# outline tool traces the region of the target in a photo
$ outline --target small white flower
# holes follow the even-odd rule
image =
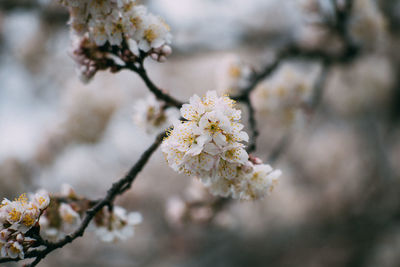
[[[62,184],[61,187],[60,194],[65,197],[72,198],[76,198],[77,196],[75,191],[71,185],[69,184]]]
[[[96,233],[102,241],[107,242],[114,242],[120,240],[126,240],[134,235],[134,226],[142,222],[142,216],[140,213],[136,212],[127,213],[127,211],[121,207],[117,206],[113,208],[113,211],[104,222],[103,221],[104,225],[97,226]]]
[[[69,228],[79,225],[79,224],[81,220],[80,216],[70,205],[62,202],[59,208],[59,213],[62,220],[64,224],[66,224],[68,227]]]
[[[105,0],[93,0],[88,2],[88,9],[93,17],[96,18],[101,17],[111,12],[113,7],[112,2],[113,1]]]
[[[216,73],[217,78],[218,90],[221,94],[228,94],[232,96],[239,95],[243,89],[249,86],[251,82],[251,78],[253,71],[250,66],[244,63],[238,56],[234,55],[230,55],[225,58],[221,60],[221,63]]]
[[[146,130],[147,133],[152,133],[157,132],[162,129],[169,127],[173,122],[179,118],[179,112],[174,108],[170,108],[166,109],[163,102],[158,101],[153,95],[149,95],[146,99],[142,99],[136,102],[134,106],[134,113],[133,118],[135,123]]]
[[[13,259],[20,258],[20,259],[24,259],[24,251],[23,247],[19,242],[13,241],[8,241],[2,248],[2,256],[5,257],[7,256]]]
[[[0,231],[0,244],[1,242],[6,243],[8,239],[12,233],[11,231],[7,229],[4,229]]]
[[[132,39],[129,39],[128,41],[128,45],[129,49],[135,56],[139,56],[140,55],[139,48],[137,43],[138,42]]]
[[[143,28],[139,28],[136,37],[138,41],[138,45],[140,49],[146,52],[153,48],[158,48],[165,44],[170,44],[172,37],[169,31],[170,31],[169,26],[160,18],[151,14],[149,14],[143,18],[142,27]]]
[[[6,229],[10,229],[16,232],[21,233],[25,233],[31,229],[37,222],[43,209],[47,208],[50,201],[48,195],[45,191],[39,191],[36,195],[32,196],[30,202],[24,193],[13,201],[6,199],[3,200],[0,206],[0,230],[8,231]],[[2,231],[2,236],[6,233]]]
[[[7,220],[11,225],[16,224],[20,222],[23,214],[25,210],[24,207],[24,206],[28,204],[27,199],[25,201],[25,199],[22,201],[13,201],[4,207],[7,213]],[[21,196],[20,199],[22,199]]]
[[[33,202],[40,210],[43,210],[47,208],[50,203],[50,198],[48,192],[44,190],[40,190],[34,195]]]
[[[268,194],[272,192],[274,188],[278,181],[279,176],[281,176],[281,170],[274,170],[268,165],[264,164],[254,165],[254,170],[251,174],[243,176],[246,178],[240,181],[239,188],[240,188],[239,193],[237,197],[241,199],[248,200],[252,200],[261,198]]]
[[[20,221],[16,222],[10,226],[10,229],[16,230],[20,232],[25,233],[36,224],[40,214],[40,211],[36,205],[37,204],[31,202],[31,203],[27,204],[26,206],[22,212]]]
[[[103,46],[108,40],[108,36],[105,25],[103,22],[95,20],[91,20],[89,23],[90,31],[90,35],[93,41],[99,46]]]

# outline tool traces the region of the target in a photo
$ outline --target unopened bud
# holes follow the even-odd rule
[[[6,242],[9,237],[11,234],[11,232],[7,229],[3,229],[5,230],[0,231],[0,241],[5,242]]]
[[[170,46],[166,45],[164,45],[161,50],[162,54],[166,56],[168,56],[172,54],[172,48]]]
[[[20,243],[22,243],[23,242],[25,238],[24,237],[21,233],[19,233],[16,238],[16,240]]]

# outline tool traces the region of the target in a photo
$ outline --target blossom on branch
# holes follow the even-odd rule
[[[241,111],[234,108],[235,102],[228,97],[218,97],[216,91],[210,91],[202,98],[196,95],[190,98],[190,103],[183,105],[180,111],[182,116],[187,121],[178,121],[163,142],[161,147],[167,161],[171,168],[180,173],[197,176],[209,188],[211,193],[225,197],[230,196],[241,199],[257,199],[263,196],[256,189],[261,188],[265,189],[264,194],[266,194],[272,183],[267,179],[272,179],[270,174],[274,173],[274,180],[281,174],[270,170],[260,175],[261,179],[253,177],[258,171],[254,164],[250,162],[243,141],[247,142],[249,138],[246,132],[242,131],[244,126],[240,123]]]
[[[166,60],[166,58],[172,51],[170,45],[172,37],[169,27],[163,19],[148,12],[146,8],[142,5],[136,5],[135,0],[83,0],[79,1],[73,0],[59,0],[60,3],[68,8],[70,12],[70,23],[73,34],[82,38],[89,37],[90,41],[97,46],[101,47],[107,44],[114,46],[119,46],[128,45],[131,51],[134,55],[139,56],[139,50],[150,55],[154,59],[161,62]]]
[[[216,74],[217,74],[218,91],[222,94],[227,94],[231,96],[235,96],[241,94],[242,90],[248,87],[251,83],[251,79],[254,71],[249,65],[244,62],[237,56],[233,55],[230,55],[223,59]]]
[[[130,238],[134,235],[134,226],[142,222],[142,215],[137,212],[132,212],[128,213],[123,207],[115,206],[111,213],[105,208],[101,214],[101,219],[95,220],[96,230],[95,230],[97,235],[102,241],[107,242],[113,242],[121,240],[126,240]]]
[[[75,231],[81,224],[87,210],[93,207],[96,202],[87,199],[76,194],[70,185],[62,185],[61,194],[54,194],[51,196],[52,200],[51,204],[41,217],[39,222],[41,229],[41,233],[45,238],[53,241],[57,241],[63,238],[67,235]],[[132,212],[128,213],[124,208],[118,206],[114,206],[111,212],[106,208],[97,213],[94,219],[91,223],[89,229],[94,232],[102,241],[107,242],[122,240],[132,237],[134,233],[134,226],[138,224],[142,221],[142,217],[140,213],[136,212]]]
[[[35,240],[28,236],[28,232],[34,227],[36,227],[40,217],[43,212],[48,206],[50,202],[50,199],[46,191],[40,191],[29,198],[24,193],[18,198],[13,201],[6,199],[3,200],[0,205],[0,245],[1,257],[19,258],[23,259],[26,251],[34,244]]]
[[[134,106],[134,110],[133,119],[136,124],[142,128],[146,130],[147,133],[154,133],[166,128],[170,126],[173,122],[179,118],[179,112],[173,107],[167,109],[167,105],[163,102],[157,100],[154,95],[150,94],[147,98],[138,100]]]

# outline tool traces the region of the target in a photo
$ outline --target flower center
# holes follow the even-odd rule
[[[23,217],[22,223],[26,226],[29,227],[33,225],[35,221],[35,219],[29,215],[25,215],[24,219]]]
[[[152,43],[157,37],[157,36],[154,30],[150,28],[150,29],[145,30],[144,34],[144,38],[150,43]]]
[[[240,77],[241,72],[240,68],[234,65],[232,65],[229,70],[229,72],[230,76],[236,78]]]
[[[14,208],[11,212],[10,210],[9,216],[10,214],[10,220],[15,221],[19,221],[21,217],[21,212],[18,211]]]
[[[137,28],[138,28],[138,27],[141,22],[142,21],[140,17],[133,17],[135,18],[131,18],[130,20],[134,27]]]

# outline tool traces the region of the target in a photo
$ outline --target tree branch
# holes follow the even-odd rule
[[[37,258],[31,263],[26,266],[35,266],[50,253],[56,249],[61,248],[70,243],[79,237],[83,236],[86,229],[97,213],[105,207],[113,203],[116,197],[129,189],[131,185],[139,173],[159,146],[166,135],[165,131],[158,135],[150,147],[142,154],[140,158],[127,174],[125,177],[114,183],[108,191],[105,197],[97,202],[92,208],[86,211],[86,214],[79,228],[72,233],[55,243],[47,242],[44,244],[46,248],[42,250],[36,250],[29,252],[25,255],[25,258]],[[0,263],[12,261],[19,261],[22,259],[1,258]]]

